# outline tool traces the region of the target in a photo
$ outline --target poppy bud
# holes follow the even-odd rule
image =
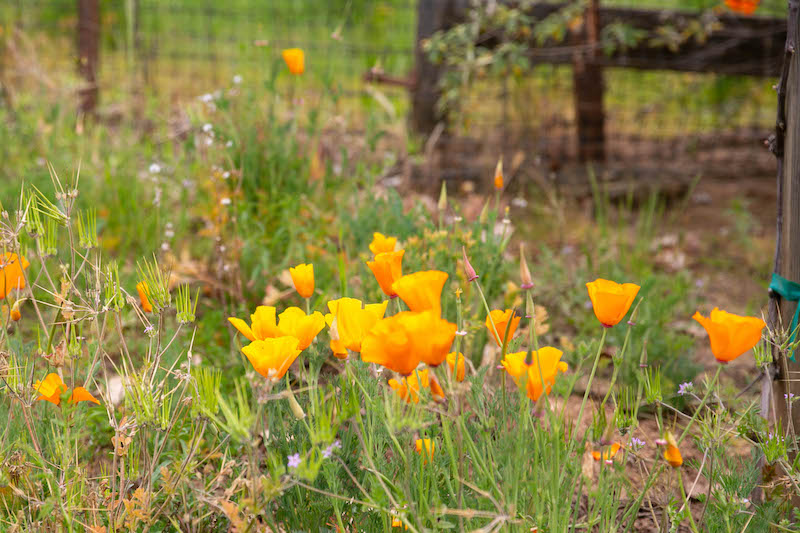
[[[292,389],[288,389],[288,399],[290,408],[293,414],[298,420],[302,420],[306,416],[301,406],[300,406],[291,390]]]
[[[498,161],[495,171],[494,176],[494,186],[497,191],[502,190],[504,185],[503,169],[502,164],[502,156]]]
[[[12,321],[16,322],[20,320],[21,318],[21,313],[20,308],[21,300],[17,300],[13,305],[10,312],[10,317]]]
[[[442,213],[447,207],[447,196],[446,183],[447,182],[443,181],[437,206],[438,210]]]
[[[534,285],[530,271],[527,262],[525,255],[524,248],[524,243],[520,243],[520,270],[521,288],[527,290],[532,289]]]
[[[478,277],[467,256],[465,247],[462,246],[463,257],[465,273],[467,278],[468,282],[471,282],[478,278]]]

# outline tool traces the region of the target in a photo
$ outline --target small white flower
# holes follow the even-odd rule
[[[156,163],[152,163],[149,167],[149,172],[152,174],[157,174],[161,172],[161,167],[160,165]]]
[[[227,197],[225,197],[221,199],[221,204],[227,206],[231,204],[231,199]]]
[[[208,133],[212,131],[213,129],[213,128],[212,124],[208,123],[207,123],[202,126],[202,128],[203,132]]]
[[[230,148],[231,147],[233,146],[233,142],[230,140],[226,142],[226,147]]]
[[[237,74],[233,76],[233,83],[237,85],[242,83],[243,79],[242,76]]]
[[[229,171],[225,171],[222,175],[223,180],[224,179],[228,179],[230,177],[230,173]]]

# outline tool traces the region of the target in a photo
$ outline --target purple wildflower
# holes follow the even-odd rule
[[[295,454],[288,456],[287,466],[291,469],[296,469],[300,464],[302,460],[299,453],[295,453]]]
[[[632,450],[636,451],[644,447],[646,443],[645,442],[645,441],[636,437],[632,437],[630,441],[630,446]]]
[[[691,392],[693,388],[693,383],[691,382],[685,382],[681,384],[680,384],[678,389],[677,394],[682,396]]]

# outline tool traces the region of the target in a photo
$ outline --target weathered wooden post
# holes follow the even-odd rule
[[[777,234],[774,272],[783,278],[782,283],[776,284],[774,278],[770,293],[769,320],[770,329],[789,329],[797,308],[798,288],[792,283],[800,283],[800,56],[797,52],[798,35],[800,35],[800,0],[789,0],[788,27],[781,77],[777,87],[778,105],[775,134],[770,140],[770,147],[777,159],[778,202],[777,209]],[[800,409],[792,407],[785,397],[791,394],[800,397],[800,357],[791,360],[774,350],[776,356],[775,367],[776,380],[773,387],[768,373],[764,379],[761,404],[762,414],[771,421],[770,408],[774,407],[774,421],[786,432],[793,436],[800,427]],[[798,503],[799,498],[795,494],[794,503]],[[770,389],[774,389],[770,398]]]
[[[78,0],[78,33],[77,38],[78,60],[78,70],[86,85],[79,91],[79,109],[82,114],[89,114],[94,112],[98,103],[99,93],[97,82],[97,76],[99,60],[100,30],[100,13],[99,0]]]
[[[584,25],[580,41],[584,49],[575,54],[573,65],[573,84],[578,156],[581,161],[605,161],[605,145],[604,124],[605,120],[603,100],[604,96],[604,84],[603,69],[598,60],[599,53],[600,11],[599,0],[591,0],[585,12]]]

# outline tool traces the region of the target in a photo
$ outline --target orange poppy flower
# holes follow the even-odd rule
[[[670,431],[664,437],[667,442],[666,449],[663,455],[665,460],[673,467],[677,468],[681,466],[683,462],[682,456],[676,440]]]
[[[241,349],[257,372],[266,378],[275,381],[280,380],[286,373],[291,365],[302,351],[299,347],[299,342],[297,338],[289,336],[270,338],[262,340],[256,340]]]
[[[395,252],[386,252],[377,254],[373,261],[368,261],[367,265],[370,269],[378,282],[382,290],[387,296],[392,297],[397,296],[392,288],[392,284],[402,276],[402,261],[405,250],[400,250]]]
[[[611,461],[615,456],[621,447],[621,444],[616,442],[607,447],[603,447],[602,452],[597,450],[591,452],[592,456],[595,461],[600,461],[601,459],[604,461]]]
[[[25,258],[14,253],[6,252],[0,256],[0,299],[4,299],[13,289],[23,289],[26,285],[24,270],[28,268],[29,263]]]
[[[393,283],[392,289],[408,306],[411,311],[419,312],[433,310],[437,316],[441,316],[441,293],[448,276],[446,272],[432,270],[418,272],[403,276]]]
[[[148,313],[152,313],[153,309],[151,304],[148,299],[147,290],[145,282],[140,282],[135,286],[139,296],[141,305],[143,312]]]
[[[333,327],[334,317],[336,321],[336,331],[338,338],[335,348],[333,341],[331,344],[334,354],[341,353],[343,349],[346,358],[346,349],[361,353],[363,340],[367,334],[379,320],[383,318],[389,300],[376,304],[368,304],[364,306],[360,300],[346,297],[327,302],[331,312],[324,317],[329,327]]]
[[[490,314],[486,319],[485,324],[490,334],[499,346],[502,346],[505,333],[507,328],[510,328],[508,332],[508,341],[512,338],[519,324],[521,317],[515,315],[514,309],[508,309],[504,311],[500,310],[492,310]],[[492,325],[493,322],[498,334],[496,334]]]
[[[247,325],[245,321],[235,317],[228,317],[229,322],[250,341],[262,340],[286,336],[295,337],[299,342],[299,347],[302,351],[309,346],[319,332],[324,328],[325,320],[320,311],[308,315],[301,309],[297,307],[290,307],[285,310],[276,318],[276,308],[271,306],[258,306],[251,316],[251,326]]]
[[[272,306],[258,306],[253,314],[251,314],[251,324],[248,326],[244,320],[234,317],[227,318],[231,324],[250,341],[261,340],[285,335],[278,327],[276,317],[276,308]]]
[[[315,286],[313,264],[300,264],[289,269],[294,286],[299,295],[304,298],[309,298],[313,295]]]
[[[373,235],[373,239],[369,246],[370,251],[376,256],[382,253],[394,252],[397,241],[397,237],[388,237],[380,233],[376,232]]]
[[[717,360],[724,364],[731,361],[753,348],[761,339],[762,331],[766,324],[761,318],[741,316],[714,308],[707,319],[698,312],[693,315],[693,319],[700,323],[706,330],[709,336],[712,352]]]
[[[759,6],[760,0],[725,0],[725,5],[731,10],[742,14],[749,15],[753,14]]]
[[[393,378],[389,380],[388,384],[398,395],[402,399],[409,403],[419,403],[419,392],[421,388],[429,388],[432,396],[434,400],[439,401],[445,399],[445,393],[434,376],[431,376],[428,369],[423,369],[412,373],[408,376],[400,379],[400,380]]]
[[[46,376],[44,380],[35,382],[34,388],[40,395],[36,400],[44,400],[59,406],[61,399],[61,395],[69,389],[57,373],[51,373]],[[101,403],[83,387],[75,387],[72,392],[68,400],[69,403],[73,404],[85,401],[89,401],[99,405]]]
[[[421,361],[431,366],[437,366],[445,360],[455,336],[456,325],[440,318],[431,311],[419,313],[406,311],[378,321],[364,339],[361,352],[363,361],[376,363],[401,374],[410,375]]]
[[[404,527],[405,530],[409,530],[408,525],[404,525],[401,520],[397,517],[393,515],[391,525],[393,528],[397,528]]]
[[[502,162],[502,157],[497,163],[494,175],[494,186],[496,190],[502,190],[504,185],[504,180]]]
[[[641,286],[630,283],[621,284],[600,278],[586,284],[596,317],[606,327],[612,327],[622,320],[627,313]]]
[[[427,463],[429,459],[432,461],[435,450],[435,443],[432,439],[426,438],[424,439],[416,439],[415,444],[415,449],[417,453],[423,456],[423,464]],[[423,455],[423,446],[426,453]]]
[[[10,312],[10,316],[11,320],[16,322],[22,319],[21,310],[21,306],[22,300],[16,300],[12,306]]]
[[[282,51],[282,56],[290,72],[295,75],[300,75],[304,73],[304,53],[302,49],[298,48],[290,48]]]
[[[455,377],[458,382],[464,381],[465,377],[465,359],[462,353],[451,352],[447,354],[446,359],[451,371],[455,373]],[[456,363],[457,359],[457,366],[458,370],[455,372]]]
[[[529,366],[525,362],[527,352],[519,352],[506,355],[502,364],[518,385],[522,385],[521,380],[526,378],[526,389],[528,397],[537,402],[543,391],[542,383],[544,382],[546,392],[549,394],[554,384],[557,372],[567,372],[568,366],[566,362],[561,361],[562,351],[552,347],[543,347],[536,351],[532,352],[532,362]],[[541,374],[538,370],[541,366]]]

